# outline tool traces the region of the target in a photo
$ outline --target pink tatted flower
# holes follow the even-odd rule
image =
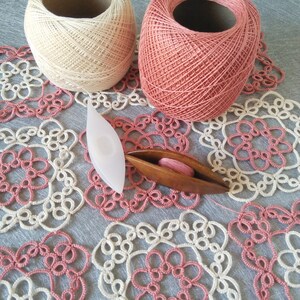
[[[228,225],[228,233],[231,239],[235,241],[242,249],[242,253],[241,257],[245,265],[256,272],[253,282],[253,285],[257,298],[261,300],[269,300],[271,297],[271,290],[276,286],[281,286],[284,290],[287,299],[292,300],[291,292],[287,281],[279,277],[274,266],[281,262],[281,254],[277,254],[275,241],[277,236],[285,235],[290,232],[295,226],[299,226],[300,222],[300,200],[295,201],[290,209],[285,208],[280,206],[272,205],[265,207],[255,203],[248,203],[243,206],[237,218],[231,221]],[[286,251],[280,252],[285,253]]]
[[[87,299],[87,286],[83,276],[89,268],[90,262],[90,254],[88,250],[81,245],[75,244],[72,238],[66,233],[61,231],[58,231],[47,234],[41,241],[28,241],[15,251],[4,246],[0,246],[0,281],[5,280],[10,285],[20,278],[26,278],[32,282],[40,288],[49,290],[50,297],[46,299],[65,300],[82,300]],[[40,299],[40,294],[33,298]],[[43,286],[41,286],[41,278],[43,278]],[[16,297],[19,299],[25,299],[25,297]],[[26,299],[34,299],[31,297],[26,297]]]
[[[257,118],[251,121],[241,120],[236,125],[236,133],[229,136],[227,141],[229,145],[233,147],[234,149],[233,153],[236,159],[240,161],[250,161],[251,166],[258,171],[265,171],[271,166],[275,168],[284,168],[286,165],[286,159],[284,156],[285,153],[289,153],[293,151],[293,147],[289,142],[284,140],[286,136],[286,132],[284,128],[280,127],[268,127],[268,124],[263,119]],[[255,139],[263,136],[267,141],[267,148],[264,150],[259,150],[254,144]],[[278,137],[273,135],[274,130],[281,133]],[[263,161],[263,166],[258,165],[257,161]]]
[[[48,179],[45,174],[48,170],[50,166],[47,160],[43,158],[36,158],[32,149],[28,147],[24,147],[17,152],[13,150],[6,150],[0,154],[0,199],[6,199],[5,194],[9,195],[8,200],[4,200],[4,202],[0,202],[0,206],[7,206],[15,201],[21,205],[25,205],[29,202],[33,201],[34,197],[34,191],[41,190],[48,186]],[[18,183],[10,183],[8,178],[10,173],[19,168],[25,172],[24,178]],[[36,167],[36,163],[44,165],[41,167]],[[26,197],[22,192],[25,192]]]
[[[142,292],[135,298],[138,300],[143,299],[144,295],[152,296],[156,300],[191,300],[192,298],[190,292],[191,288],[197,288],[202,290],[203,295],[203,299],[208,299],[208,292],[205,286],[199,283],[199,281],[203,274],[203,270],[201,266],[198,262],[191,261],[187,261],[183,252],[178,248],[170,248],[164,255],[159,251],[154,249],[146,255],[146,268],[137,269],[132,276],[132,283],[135,288]],[[180,289],[176,297],[167,297],[161,293],[160,284],[167,275],[171,275],[178,280]],[[188,267],[192,267],[196,268],[196,274],[192,279],[186,275]],[[147,284],[139,283],[139,276],[147,275],[150,279]],[[172,263],[172,257],[179,256],[179,263]],[[156,261],[160,261],[158,267],[153,267],[150,261]]]

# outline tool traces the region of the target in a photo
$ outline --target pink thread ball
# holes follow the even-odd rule
[[[174,17],[174,11],[176,7],[186,1],[180,0],[152,0],[149,5],[145,14],[142,26],[139,49],[139,65],[142,88],[146,96],[153,105],[168,116],[187,121],[204,121],[218,116],[228,109],[240,94],[254,66],[260,38],[260,19],[258,11],[249,0],[215,0],[211,1],[227,8],[234,16],[234,24],[228,29],[217,32],[203,32],[192,30],[178,23]]]

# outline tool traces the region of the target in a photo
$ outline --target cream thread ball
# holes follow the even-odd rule
[[[25,14],[24,27],[26,36],[34,57],[41,71],[57,86],[73,91],[94,92],[111,88],[126,74],[132,61],[136,42],[136,24],[133,9],[130,0],[29,0]]]

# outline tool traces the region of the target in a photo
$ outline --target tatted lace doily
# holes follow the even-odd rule
[[[71,130],[65,130],[59,122],[54,120],[48,120],[42,122],[39,127],[31,126],[22,127],[15,132],[8,128],[0,128],[0,135],[0,232],[6,232],[18,224],[24,229],[28,230],[36,228],[40,226],[49,231],[56,230],[63,227],[70,219],[70,217],[78,211],[84,203],[83,194],[81,190],[77,187],[77,181],[74,173],[70,168],[74,159],[73,148],[78,141],[77,135]]]
[[[138,172],[130,163],[126,163],[126,178],[124,190],[121,195],[114,191],[103,182],[98,174],[92,166],[87,174],[89,185],[85,190],[84,197],[88,204],[99,211],[106,219],[118,221],[126,219],[132,213],[136,213],[143,212],[150,203],[159,208],[167,208],[173,205],[180,209],[188,209],[193,208],[199,203],[200,199],[199,195],[192,194],[188,194],[163,187],[159,187],[155,182],[149,180]],[[150,114],[137,116],[134,121],[123,117],[117,117],[113,119],[108,119],[112,126],[118,133],[125,152],[141,149],[155,148],[159,148],[177,151],[183,153],[187,153],[189,146],[188,136],[190,132],[190,124],[185,122],[165,117],[162,113],[156,111]],[[85,160],[90,163],[90,159],[87,150],[85,138],[85,131],[80,134],[80,141],[85,151]]]
[[[63,299],[85,299],[86,293],[86,284],[83,276],[89,268],[90,254],[83,246],[74,244],[70,236],[64,232],[58,231],[47,235],[40,242],[32,241],[23,244],[16,252],[4,246],[0,246],[0,283],[1,299],[54,299],[58,300]]]
[[[24,46],[18,49],[4,46],[0,48],[0,123],[7,122],[16,117],[36,117],[40,119],[48,119],[55,116],[61,111],[71,106],[74,101],[74,97],[72,93],[57,87],[45,78],[37,66],[33,58],[29,46]]]
[[[253,286],[256,294],[259,299],[277,299],[276,294],[278,295],[279,290],[286,295],[287,299],[292,299],[293,288],[300,288],[300,257],[299,253],[300,245],[300,236],[299,232],[300,218],[300,200],[296,200],[293,204],[290,210],[284,208],[280,206],[271,205],[266,207],[257,204],[249,203],[244,205],[238,217],[229,223],[228,229],[229,235],[242,249],[242,259],[246,266],[256,272],[253,282]],[[299,296],[299,289],[294,294]],[[292,230],[297,228],[297,232]]]
[[[300,133],[300,105],[296,101],[285,99],[279,94],[275,92],[268,92],[259,99],[253,98],[248,100],[243,104],[234,103],[225,113],[214,119],[201,123],[197,122],[193,123],[192,128],[199,136],[199,143],[206,148],[208,152],[207,159],[213,170],[221,174],[230,185],[230,197],[238,201],[250,201],[256,199],[260,195],[264,197],[272,196],[278,189],[287,193],[295,192],[300,189],[299,165],[300,161],[299,157],[300,149],[299,143]]]
[[[92,252],[92,262],[100,272],[98,286],[103,296],[107,299],[125,300],[130,299],[182,300],[201,299],[241,299],[238,283],[230,275],[230,270],[232,266],[232,257],[226,249],[228,238],[227,230],[219,223],[207,220],[204,216],[194,211],[187,211],[182,213],[178,219],[166,220],[160,223],[158,227],[142,222],[136,226],[132,226],[122,223],[112,223],[105,229],[104,236]],[[173,287],[168,290],[168,286]]]

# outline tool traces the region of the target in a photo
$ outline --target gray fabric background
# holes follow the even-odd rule
[[[269,49],[268,53],[275,63],[286,71],[286,78],[284,83],[276,90],[287,98],[300,101],[300,0],[271,0],[267,1],[254,0],[260,11],[262,20],[262,28],[265,33],[265,40]],[[91,251],[103,236],[103,231],[109,223],[94,210],[85,204],[82,209],[74,216],[64,230],[72,235],[76,243],[83,244]],[[23,0],[0,0],[0,45],[11,45],[16,47],[27,44],[24,34],[23,27],[24,12],[27,1]],[[251,284],[255,273],[245,267],[240,258],[240,249],[231,241],[228,248],[233,255],[234,263],[230,275],[238,281],[244,299],[252,300],[256,298]],[[136,224],[142,220],[149,222],[154,225],[165,219],[177,218],[181,212],[175,207],[164,211],[150,206],[144,213],[132,215],[125,223]],[[13,230],[0,236],[0,245],[17,248],[24,242],[32,239],[38,240],[47,233],[43,230],[25,231],[17,227]],[[69,127],[79,133],[85,127],[85,109],[75,103],[71,108],[60,114],[57,118],[65,127]],[[231,213],[226,211],[220,214],[220,208],[204,198],[197,210],[210,219],[225,225],[235,216]],[[294,200],[299,199],[300,193],[288,194],[278,192],[269,199],[260,198],[255,201],[265,205],[273,203],[289,207]],[[93,266],[85,277],[88,284],[88,299],[103,299],[97,287],[99,272]],[[0,125],[14,129],[29,124],[39,125],[40,121],[35,119],[15,119],[9,123]],[[140,26],[148,0],[133,0],[138,25]],[[82,172],[82,159],[80,146],[76,146],[75,152],[78,156],[75,170],[80,183],[85,175],[85,168]],[[234,201],[225,196],[218,196],[224,205],[239,211],[242,204]],[[192,150],[204,161],[206,157],[201,157],[201,148],[196,142],[192,144]],[[138,107],[128,111],[131,117],[148,110]],[[270,299],[285,299],[281,290],[276,290]],[[294,290],[294,299],[300,299],[300,291]]]

